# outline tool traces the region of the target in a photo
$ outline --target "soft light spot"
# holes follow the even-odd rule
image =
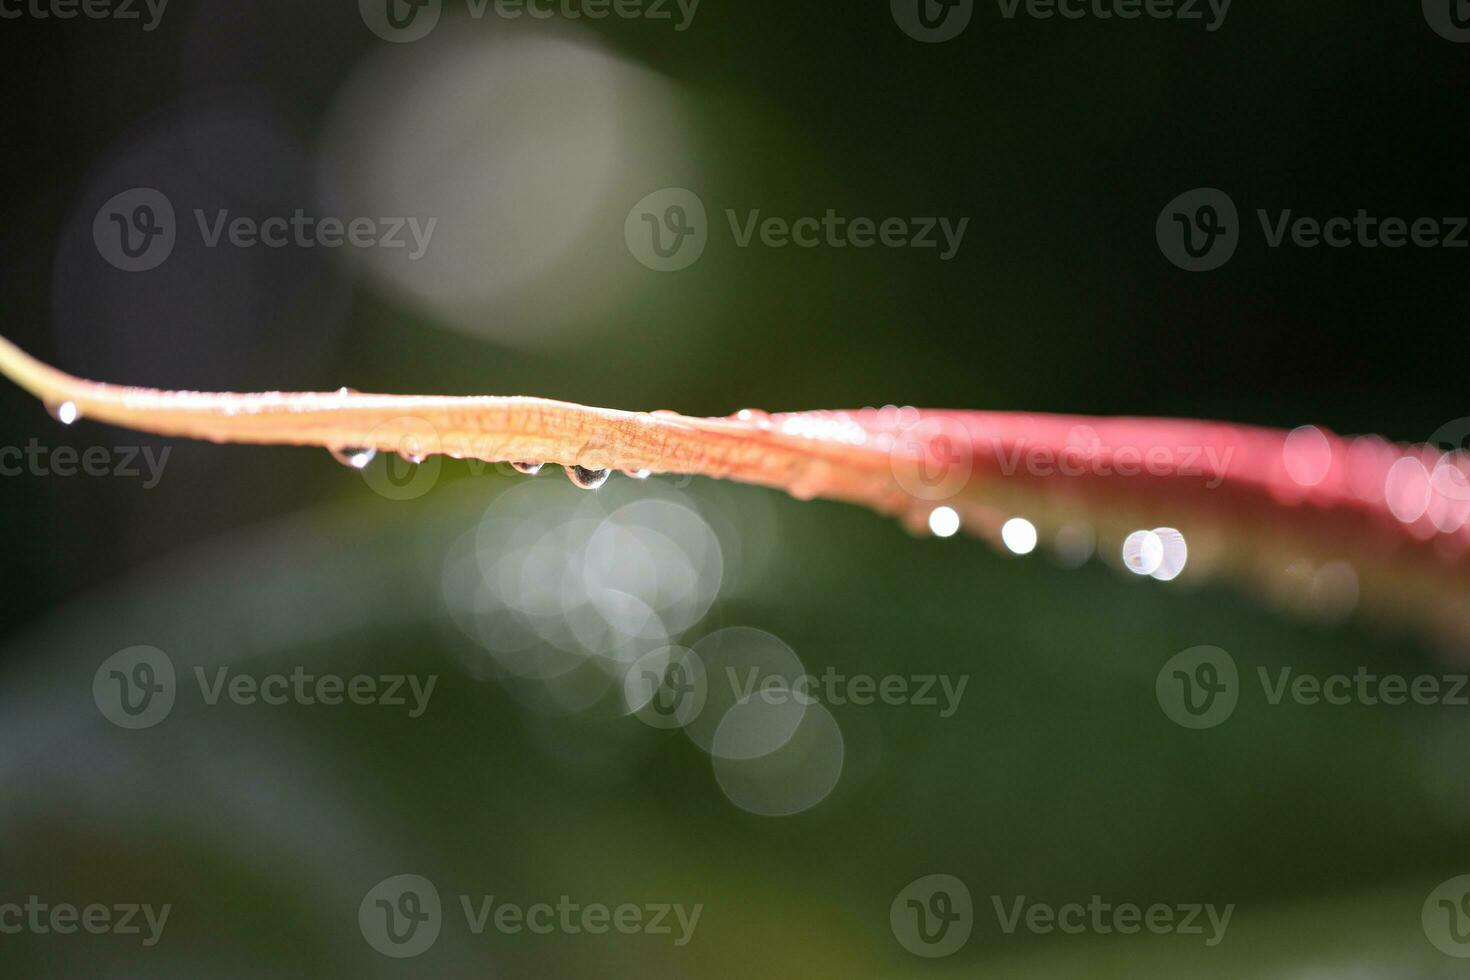
[[[1359,599],[1359,582],[1354,568],[1346,562],[1336,561],[1326,564],[1316,571],[1311,581],[1310,592],[1314,612],[1321,618],[1330,622],[1338,622],[1348,617],[1357,606]]]
[[[1160,581],[1170,581],[1178,577],[1183,570],[1188,560],[1188,548],[1183,534],[1174,528],[1156,528],[1152,533],[1159,539],[1162,549],[1159,566],[1150,573],[1152,577]]]
[[[1385,482],[1384,493],[1387,504],[1396,518],[1405,524],[1414,523],[1424,516],[1430,502],[1430,477],[1424,465],[1418,458],[1406,456],[1396,461],[1389,470]]]
[[[1059,563],[1068,568],[1079,568],[1092,557],[1096,545],[1095,534],[1089,527],[1083,526],[1067,525],[1058,530],[1052,544],[1055,557]]]
[[[1433,497],[1428,514],[1438,530],[1444,533],[1453,533],[1461,529],[1470,519],[1470,477],[1465,466],[1467,458],[1462,452],[1458,451],[1443,455],[1429,478]]]
[[[412,45],[378,45],[360,62],[327,107],[322,146],[323,168],[347,215],[390,216],[415,220],[397,235],[403,248],[341,248],[341,259],[362,265],[380,284],[414,303],[440,326],[516,347],[572,347],[617,322],[605,312],[630,298],[640,280],[635,262],[611,261],[602,230],[624,219],[630,205],[658,185],[647,185],[649,173],[688,173],[689,130],[685,108],[673,83],[610,50],[597,33],[572,22],[552,25],[487,17],[484,24],[439,30]]]
[[[755,757],[712,755],[714,778],[728,799],[740,809],[759,816],[780,817],[805,812],[825,800],[837,786],[842,772],[845,754],[845,740],[835,718],[823,705],[813,702],[803,714],[795,730],[776,749]],[[730,738],[725,734],[736,730],[753,731],[766,716],[767,710],[759,697],[734,704],[725,714],[716,733],[716,743],[722,745]],[[768,688],[767,695],[774,700],[795,694]],[[755,725],[744,719],[745,714],[755,715]]]
[[[935,508],[930,514],[928,520],[929,528],[934,535],[941,538],[948,538],[953,536],[958,532],[961,523],[959,515],[953,508],[946,506]]]
[[[71,401],[66,401],[58,406],[55,414],[58,421],[65,425],[72,425],[79,417],[79,412],[75,403]]]
[[[696,745],[718,758],[719,751],[734,751],[747,757],[776,753],[794,735],[814,701],[806,684],[807,670],[793,650],[775,635],[755,628],[738,626],[721,628],[699,639],[691,646],[703,665],[708,679],[706,699],[701,711],[684,725],[684,734]],[[741,705],[745,706],[730,723],[723,737],[718,734],[730,712]]]
[[[1296,484],[1305,487],[1317,486],[1326,476],[1332,464],[1332,451],[1330,443],[1322,431],[1314,426],[1309,425],[1295,428],[1286,436],[1283,446],[1283,459],[1287,473]]]
[[[1138,575],[1152,575],[1162,567],[1164,559],[1164,543],[1156,531],[1146,530],[1139,530],[1130,534],[1125,540],[1122,550],[1123,561],[1128,569]]]
[[[1002,541],[1008,550],[1018,555],[1025,555],[1030,553],[1035,549],[1038,539],[1037,528],[1028,520],[1021,517],[1015,517],[1005,522],[1001,530]]]

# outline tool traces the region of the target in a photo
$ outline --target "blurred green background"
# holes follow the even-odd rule
[[[161,479],[23,474],[0,479],[9,553],[0,598],[0,901],[172,903],[164,939],[151,949],[129,936],[0,935],[6,976],[1435,977],[1465,974],[1426,940],[1419,909],[1436,883],[1470,870],[1470,775],[1465,707],[1268,706],[1257,690],[1222,727],[1186,732],[1159,710],[1154,676],[1171,655],[1202,643],[1226,648],[1242,671],[1442,673],[1444,651],[1356,620],[1330,627],[1298,621],[1212,584],[1160,587],[1094,562],[1079,570],[996,554],[977,541],[910,538],[895,522],[831,503],[799,503],[763,489],[660,477],[579,496],[564,480],[445,460],[427,493],[396,501],[321,451],[177,443],[81,422],[66,429],[8,384],[0,388],[0,445],[169,449]],[[1268,248],[1253,219],[1257,207],[1306,215],[1461,216],[1470,49],[1436,36],[1416,3],[1236,5],[1216,32],[1195,21],[1008,18],[986,3],[953,41],[921,44],[899,30],[888,5],[702,1],[685,31],[674,20],[469,17],[452,1],[432,34],[411,44],[382,41],[351,2],[170,2],[154,31],[126,21],[21,17],[0,22],[8,106],[0,221],[5,336],[65,370],[103,380],[168,387],[541,395],[612,407],[706,414],[890,404],[1212,418],[1422,439],[1464,414],[1464,251]],[[842,776],[819,803],[790,817],[761,816],[691,739],[625,715],[612,662],[543,683],[506,666],[503,609],[456,606],[457,558],[500,570],[520,528],[555,537],[564,561],[612,514],[643,501],[695,513],[693,539],[718,542],[717,570],[693,620],[666,637],[687,646],[729,626],[778,636],[813,674],[968,676],[954,715],[915,705],[834,705]],[[190,214],[436,216],[430,251],[204,248]],[[194,666],[237,671],[438,675],[423,717],[381,706],[205,704],[191,687]],[[457,895],[508,900],[703,904],[691,943],[654,935],[470,934]],[[723,212],[971,219],[952,261],[931,250],[737,247]],[[989,896],[1047,902],[1234,903],[1228,937],[1004,934]],[[1161,256],[1153,226],[1165,202],[1200,185],[1225,189],[1247,219],[1239,253],[1220,271],[1189,275]],[[140,643],[165,650],[181,672],[179,703],[155,728],[126,732],[98,714],[91,679],[106,657]],[[429,951],[401,962],[375,953],[357,926],[358,905],[378,881],[406,872],[433,880],[445,902],[444,932]],[[91,229],[102,202],[138,185],[160,189],[179,212],[179,243],[159,269],[126,274],[100,257]],[[889,905],[909,882],[934,873],[962,878],[976,900],[971,940],[945,960],[914,957],[889,928]],[[635,261],[622,234],[630,207],[665,186],[692,190],[708,208],[708,248],[691,268],[660,274]],[[517,637],[518,664],[572,663],[543,617],[544,632]],[[641,596],[640,566],[617,548],[607,574]]]

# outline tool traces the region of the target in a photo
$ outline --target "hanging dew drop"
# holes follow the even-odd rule
[[[624,475],[632,479],[639,480],[647,480],[651,475],[651,469],[640,469],[638,470],[623,470]]]
[[[746,408],[736,413],[735,418],[739,421],[751,424],[760,429],[768,429],[772,427],[772,423],[769,413],[759,409],[752,409]]]
[[[535,461],[513,461],[509,464],[518,472],[528,476],[535,476],[543,469],[544,463]]]
[[[64,425],[70,426],[80,418],[80,411],[73,401],[65,401],[60,403],[47,403],[45,407],[47,411],[51,416]]]
[[[376,456],[376,449],[369,447],[344,447],[330,449],[332,456],[340,463],[354,469],[361,470],[367,467]]]
[[[610,469],[591,469],[573,464],[564,468],[573,485],[585,490],[596,490],[606,483],[611,473]]]
[[[428,456],[417,437],[409,435],[400,442],[397,454],[401,459],[414,466],[421,465]]]

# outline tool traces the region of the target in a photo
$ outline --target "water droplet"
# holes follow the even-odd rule
[[[596,490],[606,483],[611,473],[610,469],[591,469],[577,465],[565,466],[565,471],[573,484],[581,489],[590,490]]]
[[[1122,550],[1122,555],[1125,566],[1134,573],[1143,576],[1150,576],[1160,568],[1164,561],[1164,543],[1158,534],[1151,530],[1136,530],[1125,539]]]
[[[1156,528],[1153,532],[1160,540],[1162,547],[1162,556],[1158,567],[1148,574],[1161,581],[1171,581],[1179,576],[1187,563],[1188,555],[1187,543],[1182,533],[1172,528]]]
[[[58,404],[46,403],[46,409],[51,416],[64,425],[71,425],[80,418],[80,413],[75,403],[71,401],[65,401]]]
[[[420,465],[424,462],[428,455],[425,451],[419,439],[413,435],[406,435],[399,443],[397,454],[401,459],[415,466]]]
[[[509,464],[519,473],[530,476],[536,476],[543,468],[545,463],[534,461],[513,461]]]
[[[627,477],[638,480],[647,480],[651,475],[651,469],[640,469],[638,470],[624,470],[622,471]]]
[[[740,410],[735,417],[739,421],[750,423],[761,429],[769,429],[772,425],[769,413],[759,409],[747,409]]]
[[[961,526],[961,519],[957,511],[947,506],[942,506],[933,510],[928,517],[928,526],[934,535],[941,538],[953,537],[959,530]]]
[[[1008,550],[1017,555],[1028,555],[1036,548],[1038,540],[1038,531],[1033,523],[1022,517],[1013,517],[1005,522],[1001,529],[1002,542]]]
[[[329,450],[333,457],[339,462],[352,468],[360,470],[366,468],[376,456],[376,449],[369,447],[342,447]]]

